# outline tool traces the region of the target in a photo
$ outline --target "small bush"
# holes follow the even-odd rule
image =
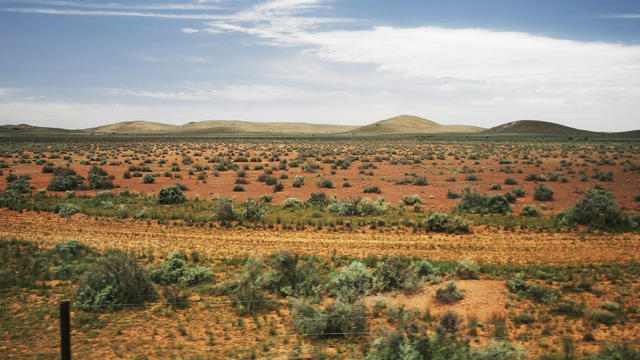
[[[625,225],[624,219],[618,208],[618,205],[612,192],[599,188],[593,188],[588,190],[583,199],[578,201],[570,208],[560,214],[559,219],[560,223],[567,225],[578,224],[600,229],[614,229],[619,228]]]
[[[304,205],[303,201],[299,199],[295,198],[288,198],[284,200],[283,200],[280,206],[284,209],[291,209],[295,210],[303,207]]]
[[[319,188],[326,188],[331,189],[335,188],[334,184],[333,183],[330,179],[320,179],[322,180],[317,180],[316,183]]]
[[[262,203],[263,202],[257,202],[253,200],[249,199],[244,204],[245,209],[242,214],[242,218],[246,221],[253,222],[255,223],[261,220],[266,210]]]
[[[540,210],[536,205],[532,204],[525,204],[527,205],[523,205],[520,215],[526,217],[536,217],[540,215]]]
[[[155,178],[152,173],[148,172],[142,176],[141,180],[143,184],[152,184],[155,182]]]
[[[453,303],[458,301],[462,299],[463,297],[462,293],[458,290],[455,281],[451,281],[444,287],[437,287],[436,292],[435,298],[440,302],[447,303]]]
[[[489,185],[489,190],[501,190],[502,188],[501,184],[497,183],[496,183]]]
[[[236,184],[233,188],[232,190],[235,192],[244,192],[245,190],[245,188],[241,185],[240,184]]]
[[[470,232],[469,226],[469,222],[457,216],[450,215],[445,213],[433,212],[423,223],[425,230],[429,231],[461,234]]]
[[[364,186],[363,191],[363,193],[370,193],[381,194],[382,192],[379,188],[378,186]]]
[[[214,214],[213,216],[215,220],[224,221],[235,221],[238,217],[238,213],[234,210],[233,205],[233,199],[227,197],[219,196],[214,199],[214,205],[213,203],[214,210]]]
[[[608,311],[594,311],[592,315],[592,319],[597,322],[600,323],[607,325],[612,325],[616,323],[617,321],[616,316],[612,313]]]
[[[494,213],[501,214],[505,214],[511,211],[511,206],[508,201],[504,196],[498,194],[489,196],[480,193],[467,187],[464,191],[460,202],[456,205],[456,209],[465,212],[479,214]]]
[[[406,195],[402,197],[402,203],[407,206],[412,206],[418,204],[422,204],[422,200],[420,196],[416,194],[412,195]]]
[[[460,261],[456,269],[456,276],[462,279],[478,279],[479,274],[480,270],[480,266],[475,262],[469,259],[465,259]]]
[[[351,216],[358,215],[358,202],[353,200],[343,200],[329,204],[328,211],[334,214],[341,216]]]
[[[325,192],[312,192],[309,199],[306,200],[305,203],[311,206],[323,207],[327,205],[329,203],[329,199],[326,194]]]
[[[504,184],[509,185],[517,185],[518,183],[516,179],[512,177],[508,177],[504,179]]]
[[[536,186],[534,190],[534,199],[538,201],[551,201],[553,200],[554,190],[551,188],[543,184]]]
[[[77,302],[82,309],[93,311],[118,310],[128,304],[138,304],[157,299],[157,294],[152,284],[147,277],[143,269],[138,266],[135,257],[121,252],[112,252],[107,254],[92,265],[89,268],[79,281],[76,296]]]
[[[340,271],[333,273],[330,277],[328,284],[329,292],[333,295],[337,297],[338,301],[352,302],[369,293],[372,288],[373,278],[364,265],[356,260],[351,263]]]
[[[296,176],[294,181],[292,185],[292,186],[296,188],[300,188],[304,183],[305,180],[304,176]]]
[[[56,205],[56,212],[62,217],[67,217],[77,213],[80,212],[80,208],[74,204],[72,203],[63,203]]]
[[[177,284],[187,286],[191,286],[203,282],[210,281],[213,277],[210,268],[204,267],[188,266],[180,254],[173,252],[170,257],[163,262],[156,268],[149,273],[150,279],[156,283],[168,285]]]
[[[183,203],[187,201],[187,199],[181,188],[175,184],[174,185],[163,187],[160,191],[158,195],[158,200],[159,204],[176,204]]]
[[[338,301],[328,305],[324,310],[302,301],[293,301],[292,306],[293,318],[294,326],[299,333],[307,336],[322,337],[332,337],[357,336],[366,329],[366,308],[360,304],[351,304]]]

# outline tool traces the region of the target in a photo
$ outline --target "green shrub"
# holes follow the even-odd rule
[[[497,183],[496,183],[489,185],[489,190],[501,190],[502,188],[501,184]]]
[[[292,185],[294,187],[299,188],[303,185],[305,180],[304,176],[296,176]]]
[[[448,303],[453,303],[458,301],[462,299],[463,297],[462,293],[458,290],[455,281],[451,281],[444,287],[437,287],[435,297],[439,302]]]
[[[614,229],[619,228],[625,225],[624,219],[618,208],[618,205],[612,192],[599,188],[595,187],[588,190],[583,199],[579,200],[570,208],[566,210],[559,215],[559,220],[561,224],[567,225],[578,224],[600,229]]]
[[[424,277],[436,274],[438,273],[438,268],[434,266],[431,262],[424,260],[418,260],[413,263],[413,265],[412,269],[415,274],[420,277]]]
[[[617,321],[616,316],[612,313],[608,311],[594,311],[592,314],[592,319],[597,322],[600,323],[607,325],[612,325],[616,323]]]
[[[148,279],[143,269],[139,267],[134,256],[119,252],[110,252],[91,265],[79,281],[76,296],[77,302],[82,309],[95,311],[118,310],[128,304],[138,304],[157,299],[157,295],[152,283]]]
[[[80,212],[80,208],[74,204],[72,203],[61,203],[57,205],[56,205],[55,209],[58,214],[62,217],[67,217],[77,213]]]
[[[61,243],[57,243],[51,251],[54,255],[55,253],[64,259],[72,259],[77,257],[84,252],[88,252],[89,248],[83,245],[76,239],[71,239],[73,240],[68,240]]]
[[[225,283],[224,287],[238,313],[250,313],[270,307],[270,300],[266,297],[264,289],[265,283],[265,267],[262,259],[252,257],[247,260],[239,274],[230,282]]]
[[[158,202],[161,204],[176,204],[183,203],[187,201],[187,199],[181,188],[175,184],[170,186],[166,186],[161,189],[158,195]]]
[[[480,266],[475,262],[469,259],[464,259],[460,261],[456,269],[456,276],[462,279],[478,279],[479,274],[480,270]]]
[[[566,315],[572,317],[580,317],[584,313],[585,307],[584,303],[578,303],[575,299],[571,299],[553,304],[551,311],[553,313]]]
[[[469,222],[457,216],[450,215],[445,213],[433,212],[428,218],[424,220],[423,225],[425,230],[429,231],[461,234],[470,232],[469,226]]]
[[[412,206],[418,204],[422,204],[422,200],[420,196],[416,194],[412,195],[406,195],[402,197],[402,203],[407,206]]]
[[[242,215],[243,220],[250,222],[254,222],[255,223],[261,220],[266,210],[262,202],[257,202],[249,198],[244,204],[245,209]]]
[[[532,204],[524,204],[522,208],[520,215],[522,216],[529,217],[536,217],[540,215],[540,210],[536,205]]]
[[[54,177],[48,185],[46,190],[53,191],[62,191],[75,190],[81,187],[83,179],[81,176],[77,175],[75,171],[70,168],[58,167],[54,169]]]
[[[151,172],[148,172],[144,174],[141,179],[143,184],[152,184],[155,182],[155,178]]]
[[[321,179],[316,181],[317,186],[320,188],[327,188],[331,189],[335,188],[334,184],[333,183],[330,179],[328,179],[324,178],[326,179]]]
[[[234,186],[232,190],[235,192],[241,192],[245,191],[245,189],[242,185],[238,184],[234,185]]]
[[[330,293],[337,297],[338,301],[352,302],[367,294],[372,290],[373,278],[364,265],[356,260],[351,263],[340,271],[335,272],[329,277],[328,288]]]
[[[358,214],[362,216],[378,216],[384,214],[388,210],[389,204],[385,202],[383,198],[379,198],[375,201],[368,198],[364,198],[358,203],[357,208]]]
[[[306,336],[323,337],[333,337],[356,336],[366,330],[366,308],[360,304],[353,304],[337,301],[329,305],[323,309],[316,307],[306,302],[294,300],[291,306],[293,314],[293,322],[297,332]]]
[[[515,188],[510,192],[513,194],[518,198],[522,198],[522,197],[526,196],[526,191],[521,187],[517,187],[519,188]]]
[[[107,172],[103,169],[95,165],[93,165],[89,171],[88,175],[89,189],[110,189],[114,187],[114,185],[112,182],[113,176],[110,177]]]
[[[214,205],[213,203],[214,211],[214,219],[221,221],[233,221],[237,219],[239,215],[233,208],[233,199],[226,197],[222,196],[218,196],[214,198]]]
[[[325,192],[313,192],[310,194],[310,198],[305,201],[305,203],[311,206],[323,207],[327,205],[329,203],[329,199],[326,194]]]
[[[450,199],[457,199],[461,197],[462,196],[458,193],[449,189],[447,192],[447,198]]]
[[[534,190],[534,199],[538,201],[551,201],[553,200],[554,190],[551,188],[543,184],[536,186]]]
[[[354,200],[343,200],[329,204],[328,211],[334,214],[341,216],[351,216],[358,215],[358,202]]]
[[[463,192],[461,201],[456,205],[456,209],[465,212],[477,214],[495,213],[500,214],[505,214],[511,211],[511,206],[508,201],[504,196],[499,194],[488,196],[466,187]]]
[[[378,186],[364,186],[363,189],[363,193],[370,193],[381,194],[382,192]]]
[[[211,281],[213,278],[210,267],[203,267],[189,266],[179,253],[173,252],[171,256],[154,269],[149,272],[149,276],[152,281],[156,283],[168,285],[178,284],[186,286],[191,286],[203,282]]]
[[[296,210],[301,208],[305,205],[304,204],[301,199],[293,198],[288,198],[284,200],[283,200],[280,206],[284,209],[291,209]]]
[[[522,311],[519,315],[515,316],[513,320],[515,324],[530,324],[534,322],[535,321],[534,316],[525,311]]]
[[[314,258],[306,262],[300,261],[299,255],[287,249],[276,250],[269,258],[268,263],[271,268],[265,276],[265,287],[273,290],[280,295],[285,296],[301,296],[305,297],[319,295],[322,285],[321,276],[318,268],[319,262]]]
[[[509,185],[517,185],[518,183],[516,179],[512,177],[508,177],[504,179],[504,184]]]
[[[5,190],[14,192],[18,194],[23,194],[30,193],[31,191],[31,186],[28,181],[24,178],[20,178],[8,184],[7,189]]]
[[[404,289],[407,284],[408,277],[408,263],[396,256],[393,257],[385,258],[380,262],[378,264],[372,275],[373,279],[373,284],[372,288],[376,291],[389,291],[399,289]]]
[[[601,303],[601,307],[608,311],[613,312],[615,312],[620,310],[620,305],[617,303],[608,301],[604,301]]]

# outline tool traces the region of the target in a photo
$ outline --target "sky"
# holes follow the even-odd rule
[[[123,121],[140,120],[177,124],[205,120],[278,121],[362,125],[401,114],[417,115],[446,125],[460,124],[490,127],[521,119],[543,120],[594,131],[622,131],[640,129],[640,1],[634,0],[397,0],[155,0],[100,1],[94,0],[0,0],[0,124],[20,124],[69,128],[86,128]]]

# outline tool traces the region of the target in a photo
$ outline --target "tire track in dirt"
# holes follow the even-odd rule
[[[19,212],[2,209],[0,213],[0,237],[37,241],[46,247],[70,239],[77,239],[93,247],[100,249],[117,248],[130,251],[160,254],[176,251],[197,251],[202,255],[210,257],[226,257],[253,254],[265,254],[281,248],[291,248],[303,253],[330,256],[335,250],[337,254],[358,257],[392,255],[416,256],[437,260],[458,260],[464,258],[491,263],[512,263],[516,264],[539,263],[562,264],[597,263],[624,263],[640,261],[640,235],[631,233],[617,234],[542,233],[504,231],[493,228],[476,227],[473,234],[459,235],[394,231],[344,232],[317,231],[313,229],[303,231],[281,230],[258,230],[161,225],[140,220],[89,217],[81,214],[64,219],[53,213]]]

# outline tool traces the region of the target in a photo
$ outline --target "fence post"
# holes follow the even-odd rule
[[[62,360],[71,360],[70,323],[70,301],[64,301],[60,303],[60,337],[61,341],[60,345],[61,357]]]

